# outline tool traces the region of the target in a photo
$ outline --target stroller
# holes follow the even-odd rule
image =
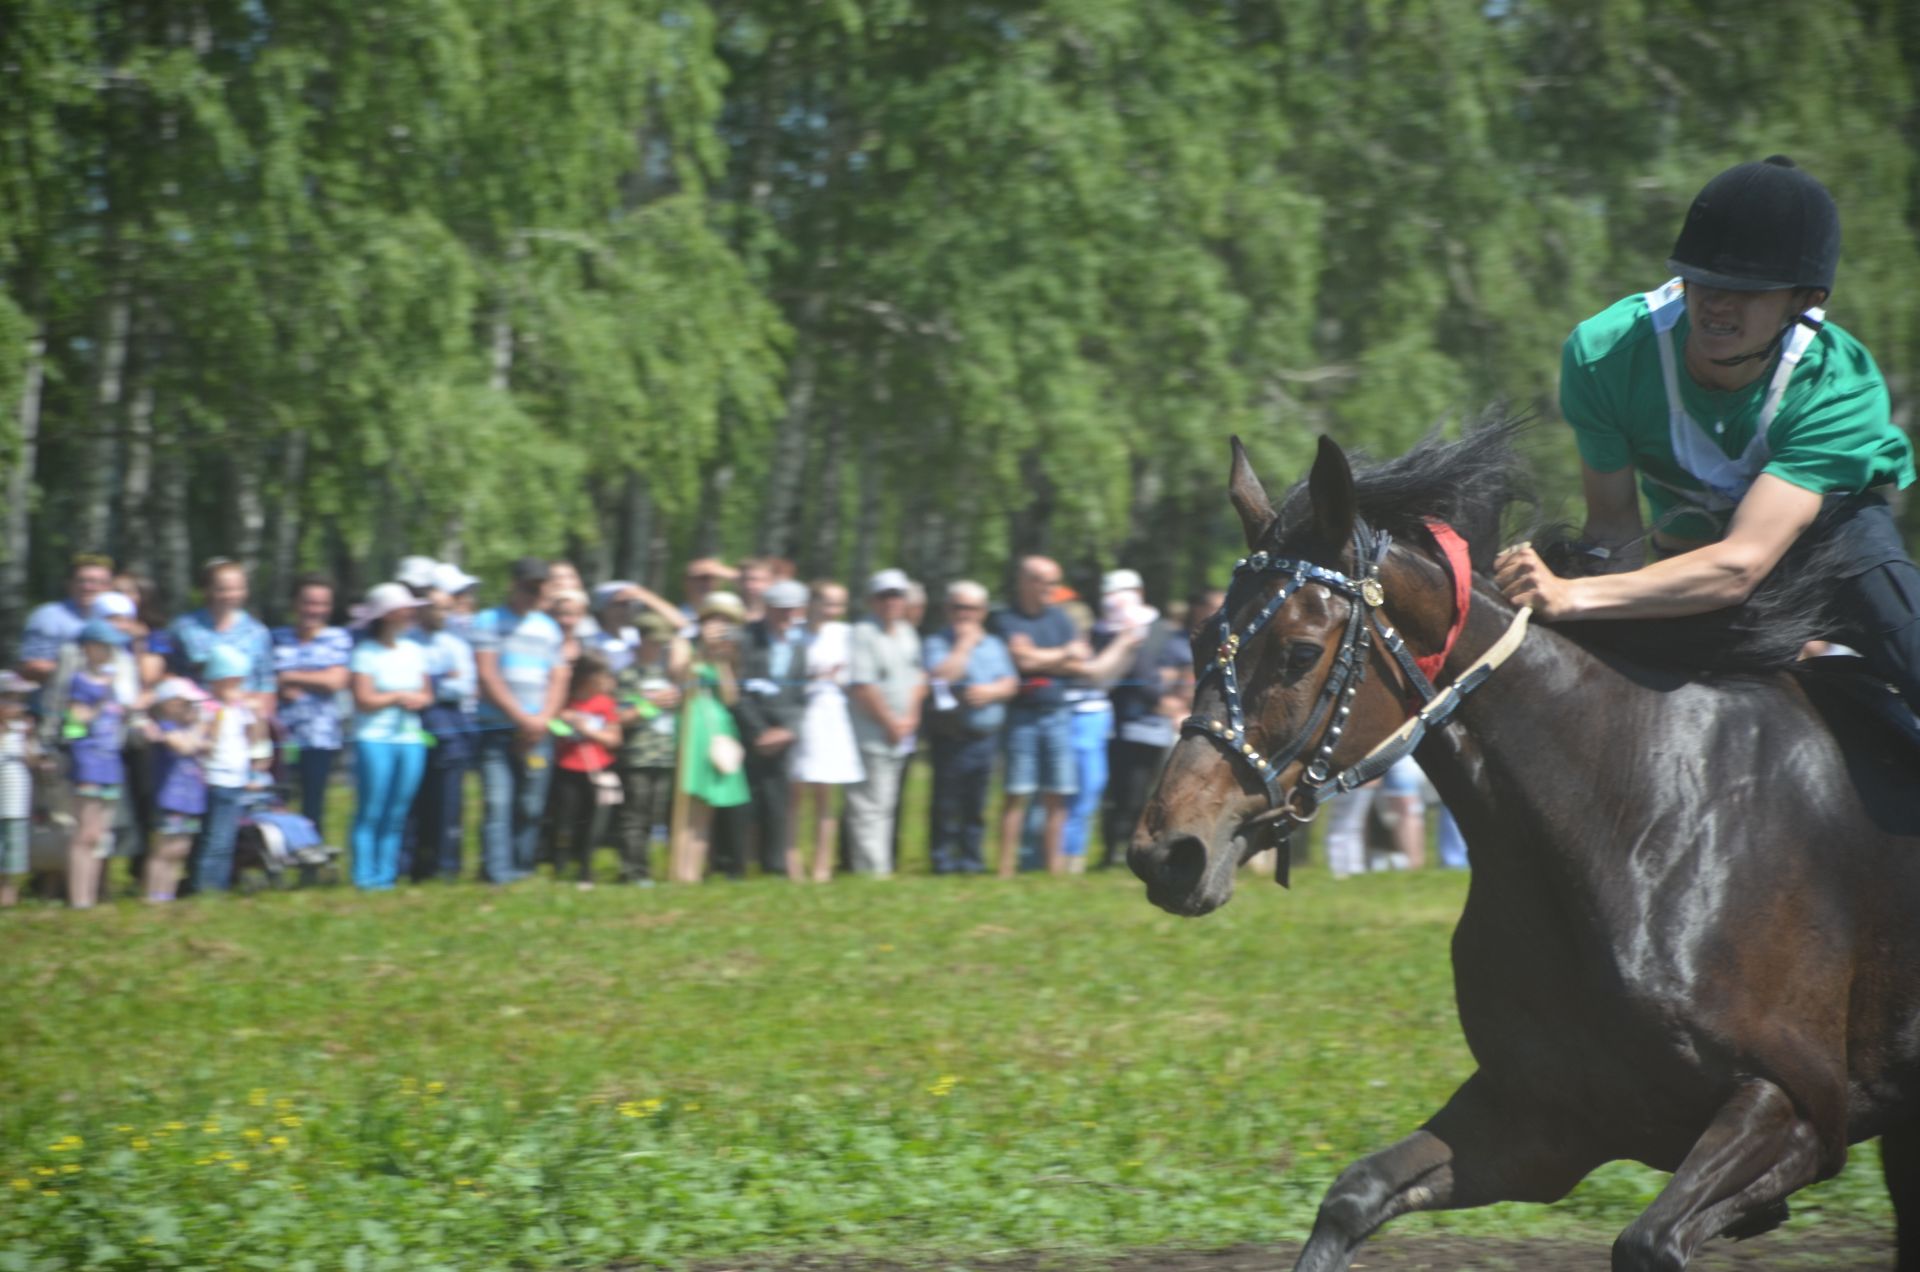
[[[289,806],[289,776],[283,763],[284,747],[276,744],[274,768],[269,772],[258,772],[243,802],[234,847],[234,887],[252,889],[340,883],[340,847],[325,843],[312,820]]]

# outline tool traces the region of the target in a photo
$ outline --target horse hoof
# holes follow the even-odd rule
[[[1722,1237],[1734,1240],[1745,1240],[1771,1231],[1785,1223],[1790,1213],[1787,1201],[1783,1199],[1773,1202],[1737,1220],[1721,1232]]]

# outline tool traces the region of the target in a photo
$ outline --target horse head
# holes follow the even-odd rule
[[[1222,609],[1200,628],[1194,642],[1195,702],[1128,849],[1128,861],[1156,906],[1197,917],[1230,900],[1238,866],[1266,845],[1285,821],[1310,821],[1323,783],[1366,755],[1409,719],[1410,676],[1388,642],[1420,654],[1442,649],[1454,613],[1448,570],[1425,552],[1390,542],[1362,520],[1349,459],[1337,445],[1323,437],[1306,486],[1306,515],[1298,515],[1296,497],[1279,516],[1236,437],[1228,492],[1245,531],[1250,556],[1238,563]],[[1279,879],[1286,880],[1283,843]]]

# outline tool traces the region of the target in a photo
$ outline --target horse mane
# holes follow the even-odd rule
[[[1535,423],[1530,417],[1484,421],[1450,441],[1434,430],[1404,455],[1378,463],[1351,453],[1358,509],[1367,522],[1401,540],[1421,540],[1426,518],[1448,522],[1467,542],[1475,572],[1489,573],[1511,515],[1518,507],[1527,510],[1513,537],[1531,539],[1551,569],[1565,577],[1593,574],[1598,563],[1580,551],[1569,529],[1541,521],[1530,468],[1517,443]],[[1844,554],[1832,531],[1842,511],[1831,503],[1743,604],[1685,618],[1593,620],[1554,624],[1553,631],[1591,650],[1703,676],[1750,676],[1792,668],[1807,641],[1832,637],[1837,627],[1834,586]],[[1305,481],[1288,490],[1270,535],[1275,543],[1284,543],[1311,527],[1311,509]]]

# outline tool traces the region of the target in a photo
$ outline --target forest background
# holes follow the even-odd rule
[[[1383,454],[1496,403],[1549,416],[1562,338],[1582,316],[1655,283],[1691,194],[1727,164],[1786,151],[1830,185],[1844,212],[1846,253],[1831,314],[1875,350],[1905,422],[1920,364],[1920,8],[1899,0],[1785,4],[1734,0],[1053,0],[1037,4],[938,0],[118,0],[0,0],[0,611],[0,642],[12,638],[26,602],[55,594],[69,552],[100,549],[158,577],[177,606],[189,596],[191,563],[217,551],[256,566],[255,598],[272,614],[296,570],[319,567],[364,587],[410,550],[456,559],[485,574],[522,552],[569,553],[593,576],[665,581],[692,552],[784,554],[810,577],[898,564],[935,583],[967,572],[1000,584],[1012,554],[1050,550],[1077,576],[1125,562],[1158,594],[1193,586],[1233,546],[1222,493],[1227,433],[1241,433],[1271,483],[1298,474],[1318,433]],[[1548,423],[1537,446],[1550,493],[1573,490],[1572,444]]]

